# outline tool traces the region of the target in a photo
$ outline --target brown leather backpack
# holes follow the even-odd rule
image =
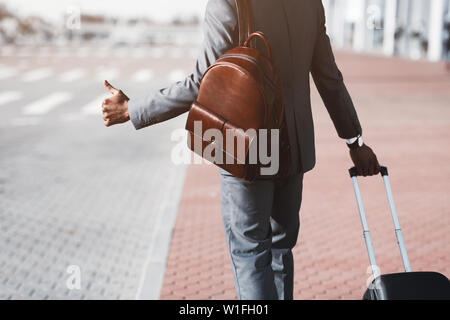
[[[270,167],[258,155],[261,146],[265,145],[265,153],[270,152],[272,143],[279,143],[279,171],[272,176],[281,177],[286,176],[289,170],[290,162],[290,152],[289,141],[285,124],[284,107],[279,76],[273,64],[271,48],[268,41],[262,32],[253,32],[253,22],[251,12],[250,1],[236,0],[239,24],[239,46],[228,51],[206,70],[202,78],[197,99],[191,107],[185,128],[188,132],[188,146],[192,151],[227,171],[236,177],[251,181],[261,176],[261,168]],[[267,52],[267,57],[251,46],[251,42],[255,38],[263,39]],[[274,141],[270,138],[273,129],[279,129],[279,138]],[[266,133],[268,138],[264,141],[260,134]],[[221,141],[217,140],[218,135],[222,137]]]

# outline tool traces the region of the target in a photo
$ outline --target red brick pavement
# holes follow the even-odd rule
[[[374,148],[381,163],[389,166],[391,183],[398,212],[413,270],[434,270],[450,276],[450,199],[450,149],[450,77],[442,63],[416,62],[339,52],[337,58],[358,111],[367,144]],[[316,131],[317,165],[313,171],[305,175],[303,203],[300,213],[301,225],[299,240],[294,252],[295,260],[295,299],[360,299],[369,275],[366,271],[369,265],[351,183],[346,170],[351,164],[346,147],[337,135],[315,89],[312,94]],[[192,165],[188,170],[173,237],[160,299],[235,299],[232,273],[221,224],[219,178],[215,167]],[[403,271],[396,242],[382,180],[378,177],[359,180],[379,266],[383,273]]]

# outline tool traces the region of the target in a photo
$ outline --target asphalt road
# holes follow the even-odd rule
[[[175,218],[186,166],[172,164],[171,151],[177,142],[170,140],[173,132],[184,128],[184,116],[160,125],[136,132],[130,123],[112,128],[105,128],[100,114],[101,102],[108,95],[101,82],[105,78],[132,98],[163,87],[188,75],[194,65],[197,48],[161,47],[129,48],[99,48],[95,46],[51,47],[25,47],[3,46],[0,56],[0,299],[111,299],[158,298],[171,234]]]

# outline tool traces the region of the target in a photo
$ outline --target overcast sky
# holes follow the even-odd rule
[[[185,16],[196,15],[203,16],[207,0],[0,0],[0,3],[5,3],[7,7],[17,14],[22,15],[26,15],[33,14],[54,20],[61,19],[70,6],[76,6],[80,8],[82,13],[91,14],[101,14],[114,16],[131,17],[149,17],[156,21],[167,21],[177,16]]]

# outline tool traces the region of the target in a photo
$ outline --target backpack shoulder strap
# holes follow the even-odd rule
[[[251,0],[235,0],[237,9],[238,17],[239,41],[239,46],[243,46],[244,43],[248,38],[254,31],[254,22],[253,18]]]

